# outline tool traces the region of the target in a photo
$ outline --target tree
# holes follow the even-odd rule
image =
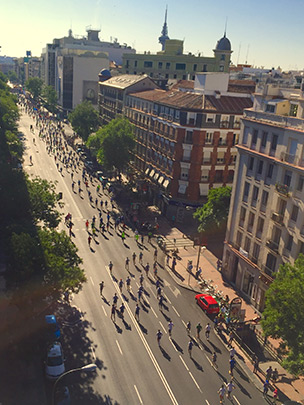
[[[45,106],[53,113],[54,113],[56,109],[57,103],[58,98],[56,90],[52,87],[54,86],[45,86],[42,91],[42,94],[45,99]]]
[[[18,80],[16,72],[12,70],[10,70],[9,72],[8,70],[7,76],[10,82],[13,83],[17,83]]]
[[[99,124],[98,115],[97,111],[94,108],[91,102],[85,101],[80,104],[78,104],[74,110],[69,114],[69,120],[71,123],[73,130],[86,142],[90,134],[98,129]]]
[[[116,168],[120,173],[129,162],[131,158],[131,153],[134,148],[135,142],[134,140],[133,129],[129,121],[125,118],[116,118],[107,125],[100,129],[96,134],[91,136],[88,141],[88,146],[93,148],[98,151],[96,153],[98,161],[107,168],[109,169]]]
[[[39,100],[38,99],[41,95],[43,86],[43,82],[40,78],[36,77],[31,77],[26,81],[25,85],[27,89],[32,95],[35,100]]]
[[[37,177],[31,180],[27,177],[26,181],[30,204],[31,213],[33,217],[36,222],[43,221],[45,225],[51,228],[57,227],[60,221],[60,213],[54,208],[59,200],[59,195],[55,191],[55,184],[44,179]]]
[[[266,292],[265,309],[263,313],[262,325],[265,336],[282,339],[281,348],[286,356],[282,365],[295,375],[304,375],[304,280],[304,257],[301,253],[293,265],[289,263],[281,265],[274,280]]]
[[[194,218],[198,219],[199,222],[198,231],[204,233],[212,232],[220,230],[226,223],[228,218],[229,208],[231,193],[231,187],[225,186],[226,187],[214,188],[210,189],[208,193],[207,199],[207,203],[202,206],[203,207],[198,208],[194,214]]]

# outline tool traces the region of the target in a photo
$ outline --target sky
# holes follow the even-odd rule
[[[151,0],[38,0],[34,2],[29,0],[0,0],[0,56],[24,57],[27,50],[31,50],[33,56],[40,56],[43,47],[55,38],[66,36],[70,27],[75,35],[86,35],[86,28],[101,29],[99,36],[100,40],[110,41],[116,37],[121,44],[126,43],[135,48],[138,53],[145,51],[157,52],[161,49],[158,40],[163,25],[166,6],[168,4],[168,29],[170,39],[184,39],[184,52],[200,53],[206,56],[213,56],[213,50],[217,42],[223,35],[227,19],[227,36],[231,41],[233,53],[231,59],[233,63],[248,63],[255,66],[269,68],[279,66],[285,70],[304,68],[303,36],[304,30],[303,18],[304,12],[304,0],[207,0]]]

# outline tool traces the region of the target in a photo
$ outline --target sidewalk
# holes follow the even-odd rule
[[[179,285],[185,288],[193,290],[194,292],[201,293],[202,291],[194,275],[196,270],[198,254],[198,247],[191,247],[183,246],[182,239],[186,240],[184,235],[176,228],[172,228],[166,219],[160,216],[158,219],[160,227],[159,233],[165,235],[166,240],[172,242],[176,239],[181,260],[177,260],[177,264],[174,273],[172,272],[171,265],[172,260],[170,259],[169,266],[165,266],[167,270]],[[242,352],[244,360],[239,362],[242,367],[248,376],[257,387],[262,391],[265,378],[264,374],[267,368],[271,365],[273,369],[277,367],[279,374],[279,378],[275,385],[279,392],[279,398],[284,400],[289,399],[304,404],[304,378],[298,378],[296,379],[281,367],[279,363],[271,361],[264,362],[260,362],[259,367],[262,372],[258,372],[257,374],[253,374],[253,365],[250,359],[245,352]],[[241,296],[233,288],[233,287],[222,278],[221,272],[217,270],[217,259],[210,251],[201,249],[199,265],[202,269],[202,277],[206,280],[210,280],[210,282],[218,291],[222,291],[225,297],[228,294],[230,302],[233,298]],[[251,320],[257,316],[254,308],[242,298],[242,309],[245,309],[245,320]],[[193,275],[186,271],[188,260],[192,260],[193,266]],[[274,347],[278,346],[277,341],[273,340],[271,342]],[[186,241],[185,245],[189,244],[189,240]]]

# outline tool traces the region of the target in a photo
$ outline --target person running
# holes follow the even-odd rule
[[[109,268],[109,270],[112,276],[112,274],[113,264],[111,260],[108,266]]]
[[[222,384],[218,391],[219,397],[220,397],[220,401],[221,405],[223,403],[226,391],[226,388],[224,384]]]
[[[116,307],[118,301],[118,297],[116,292],[113,297],[113,303],[115,306]]]
[[[192,356],[192,350],[193,346],[193,342],[190,338],[190,340],[188,344],[188,352],[191,359]]]
[[[124,303],[122,303],[119,309],[120,313],[120,315],[124,321],[124,315],[125,307]]]
[[[104,282],[103,280],[99,285],[100,287],[100,295],[103,296]]]
[[[147,278],[148,278],[149,271],[150,265],[147,263],[146,267],[145,265],[145,270]]]
[[[230,397],[232,390],[236,388],[232,381],[232,380],[226,385],[227,391],[227,398],[230,399]]]
[[[231,347],[230,351],[229,349],[230,358],[234,358],[236,352],[234,347]]]
[[[162,290],[160,286],[157,288],[157,297],[161,296],[162,294]]]
[[[268,392],[269,388],[269,381],[266,379],[263,385],[263,395],[264,395],[266,396]]]
[[[158,346],[162,345],[160,343],[162,335],[162,332],[160,330],[159,328],[156,334]]]
[[[126,280],[126,284],[128,292],[130,292],[131,278],[128,276]]]
[[[125,261],[125,269],[128,270],[129,270],[129,258],[127,257]]]
[[[123,281],[121,278],[119,282],[120,283],[118,283],[121,294],[122,292],[123,285]]]
[[[205,335],[207,340],[209,339],[210,331],[211,331],[211,327],[209,323],[208,322],[205,328]]]
[[[90,235],[88,237],[88,242],[90,248],[91,246],[91,241],[92,239]]]
[[[186,329],[189,336],[191,332],[191,323],[189,320],[186,326]]]
[[[139,263],[142,264],[143,260],[143,254],[141,251],[139,254]]]
[[[216,364],[217,360],[217,355],[215,351],[214,351],[212,355],[212,366],[216,369],[218,368],[217,363]]]
[[[29,157],[30,161],[31,166],[33,164],[32,161],[32,156]]]
[[[172,335],[172,330],[174,325],[171,319],[168,324],[168,329],[169,337],[173,336]]]
[[[134,266],[136,262],[136,254],[134,251],[132,255],[133,262]]]
[[[135,313],[135,318],[139,323],[139,318],[140,308],[138,304],[136,304]]]
[[[155,279],[159,278],[157,276],[158,271],[157,270],[157,264],[155,261],[153,270]]]
[[[126,238],[125,233],[123,230],[121,234],[122,241],[124,244],[125,236]]]
[[[161,296],[160,295],[158,299],[159,303],[159,307],[160,311],[162,311],[163,303],[163,301],[164,299],[162,295]]]
[[[112,303],[111,312],[111,319],[114,323],[115,322],[116,308],[117,307],[113,304]]]
[[[197,335],[198,340],[200,337],[200,333],[202,329],[202,327],[200,323],[198,323],[196,327]]]
[[[138,301],[139,303],[142,297],[142,287],[139,287],[138,292]]]
[[[231,358],[229,361],[230,371],[229,369],[229,373],[233,378],[233,370],[235,366],[236,362],[234,358]]]
[[[144,277],[143,274],[141,274],[139,279],[141,287],[142,286],[143,286]]]
[[[157,262],[157,258],[158,252],[156,248],[154,251],[154,261]]]

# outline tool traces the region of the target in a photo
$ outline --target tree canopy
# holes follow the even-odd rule
[[[76,106],[76,108],[70,113],[68,117],[74,131],[86,142],[90,134],[98,129],[99,125],[98,114],[94,108],[91,102],[85,101]]]
[[[30,77],[25,83],[25,85],[27,89],[32,95],[35,100],[36,100],[40,97],[42,93],[43,83],[42,79],[41,79],[37,77]]]
[[[135,144],[132,125],[130,123],[126,118],[116,118],[107,125],[99,129],[96,134],[90,137],[87,143],[89,147],[94,148],[98,161],[104,166],[109,169],[113,169],[114,168],[121,172],[131,159],[131,153],[134,148]]]
[[[53,86],[49,86],[51,85],[43,87],[42,92],[42,96],[43,96],[45,100],[45,104],[46,108],[53,113],[55,112],[57,104],[58,96],[56,91]]]
[[[266,292],[265,309],[263,313],[262,325],[265,336],[282,339],[281,348],[286,356],[282,365],[295,375],[304,375],[304,280],[304,257],[301,253],[294,264],[287,263],[281,266],[274,280]]]
[[[18,81],[17,75],[15,71],[14,70],[10,70],[9,72],[8,70],[7,76],[10,82],[15,83]]]
[[[219,230],[222,226],[226,224],[228,216],[231,193],[231,187],[225,186],[226,187],[213,188],[209,190],[207,198],[207,202],[202,207],[198,208],[194,214],[194,218],[198,219],[199,222],[198,231],[204,233],[213,232]]]

